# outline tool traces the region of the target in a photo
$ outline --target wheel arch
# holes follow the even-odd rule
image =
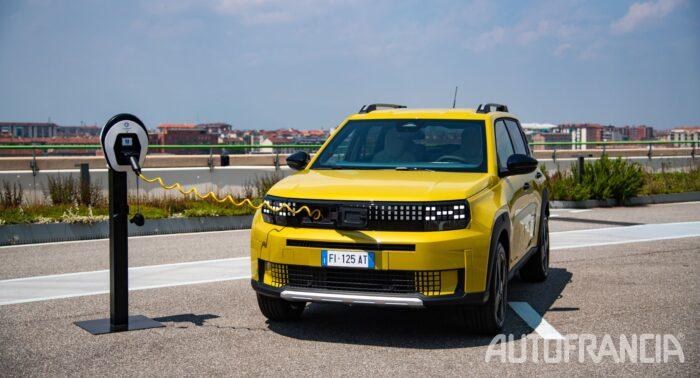
[[[494,224],[492,228],[491,239],[489,250],[488,265],[486,287],[487,296],[489,295],[491,287],[491,282],[493,271],[493,266],[495,262],[495,256],[494,252],[496,244],[502,241],[505,243],[506,255],[506,262],[510,261],[510,234],[511,230],[508,211],[502,211],[494,220]]]

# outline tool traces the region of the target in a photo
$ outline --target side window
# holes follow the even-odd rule
[[[507,161],[510,156],[514,154],[514,150],[507,130],[506,125],[503,120],[500,120],[495,123],[495,132],[497,152],[499,168],[502,169],[507,169]]]
[[[507,128],[509,134],[514,145],[515,153],[520,154],[528,155],[528,150],[522,135],[518,126],[516,122],[512,120],[507,119],[505,121]]]

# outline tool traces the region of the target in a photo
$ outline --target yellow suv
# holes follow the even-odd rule
[[[288,165],[298,171],[273,186],[264,199],[268,205],[254,215],[251,233],[251,260],[252,282],[261,312],[270,320],[281,321],[299,318],[308,302],[397,307],[423,307],[451,305],[459,313],[469,331],[494,334],[502,329],[506,313],[508,280],[518,272],[527,281],[545,281],[549,270],[548,203],[543,175],[527,144],[519,122],[503,104],[487,104],[476,109],[409,109],[401,105],[371,104],[346,119],[332,134],[312,159],[306,152],[297,152],[287,158]]]

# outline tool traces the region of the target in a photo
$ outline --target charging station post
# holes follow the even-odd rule
[[[163,324],[141,315],[128,316],[128,220],[129,210],[127,192],[127,171],[132,170],[138,174],[145,159],[148,145],[148,137],[146,128],[138,118],[129,114],[119,114],[108,121],[101,133],[101,143],[109,167],[108,171],[109,191],[109,210],[110,286],[110,318],[75,322],[76,325],[95,335],[109,333],[152,328],[164,327]]]

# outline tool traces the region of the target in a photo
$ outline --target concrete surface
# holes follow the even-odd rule
[[[133,267],[129,269],[129,290],[139,290],[180,285],[224,281],[250,278],[250,261],[248,257],[230,258]],[[109,270],[99,270],[64,274],[38,276],[4,280],[0,280],[0,305],[109,293]],[[631,243],[636,242],[657,241],[693,237],[700,237],[700,222],[676,222],[667,223],[553,232],[550,233],[551,249],[555,250]],[[522,308],[523,303],[516,306]]]
[[[582,334],[605,335],[675,334],[681,345],[686,359],[682,364],[673,358],[669,363],[615,363],[610,360],[560,363],[528,362],[516,364],[484,360],[491,338],[464,334],[454,330],[454,312],[317,305],[309,305],[300,322],[284,323],[267,322],[260,314],[248,281],[238,280],[134,291],[130,293],[130,312],[155,318],[167,325],[163,328],[127,333],[93,336],[72,324],[76,321],[108,316],[109,300],[107,294],[0,306],[0,371],[5,375],[230,375],[334,375],[447,375],[451,376],[522,375],[657,375],[696,376],[699,365],[698,355],[700,299],[698,295],[700,237],[667,240],[553,250],[550,277],[542,284],[528,284],[516,277],[509,286],[509,301],[527,303],[562,335]],[[106,241],[84,242],[0,248],[0,279],[105,269],[107,260]],[[131,266],[138,266],[246,256],[247,233],[243,232],[215,233],[134,238],[131,242]],[[583,212],[572,210],[558,211],[551,223],[552,232],[630,225],[700,221],[700,203],[691,203],[627,208],[597,209]],[[521,337],[540,337],[514,311],[508,311],[505,334],[515,334],[514,346]]]

